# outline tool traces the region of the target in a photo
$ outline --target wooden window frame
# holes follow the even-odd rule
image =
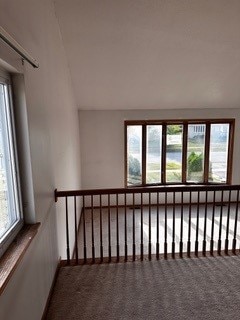
[[[234,139],[235,119],[232,118],[228,119],[189,119],[181,120],[177,119],[167,120],[126,120],[124,123],[124,130],[125,134],[124,138],[125,144],[124,160],[125,176],[125,187],[140,187],[160,185],[187,185],[196,184],[207,185],[216,184],[227,185],[232,183],[232,174],[233,152]],[[209,167],[210,145],[210,129],[212,124],[229,124],[228,148],[226,182],[209,182]],[[204,182],[187,182],[186,171],[187,173],[187,148],[188,126],[194,124],[202,124],[206,126],[204,160]],[[174,182],[172,183],[166,182],[166,131],[167,125],[183,125],[182,160],[182,182]],[[162,125],[162,143],[161,166],[161,183],[156,183],[152,184],[146,183],[146,131],[147,125]],[[127,126],[140,125],[142,126],[142,183],[133,186],[129,186],[127,181],[128,175],[128,162],[127,147],[128,149],[127,140]]]

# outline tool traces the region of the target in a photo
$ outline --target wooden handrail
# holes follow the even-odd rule
[[[228,185],[212,184],[210,185],[186,185],[176,186],[176,185],[143,187],[138,187],[118,188],[98,189],[78,190],[58,191],[56,188],[54,194],[55,198],[55,202],[57,202],[58,198],[63,197],[85,196],[96,195],[122,194],[134,194],[139,193],[137,194],[148,193],[153,193],[184,192],[211,191],[234,190],[240,190],[240,185]]]

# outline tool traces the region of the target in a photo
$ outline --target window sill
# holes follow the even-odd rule
[[[4,290],[7,284],[14,272],[24,255],[24,254],[37,233],[41,223],[39,223],[32,225],[25,225],[21,230],[15,239],[4,254],[0,259],[0,295]]]

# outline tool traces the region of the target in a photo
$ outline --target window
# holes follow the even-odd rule
[[[17,172],[17,163],[15,139],[13,115],[10,84],[9,83],[9,79],[0,78],[0,256],[1,256],[22,226],[23,222],[21,208],[21,204],[19,192],[19,182]]]
[[[139,186],[161,184],[191,184],[196,183],[203,184],[218,183],[227,184],[231,183],[232,158],[233,146],[234,119],[226,119],[222,120],[185,120],[181,121],[177,120],[161,121],[125,121],[125,176],[126,186]]]

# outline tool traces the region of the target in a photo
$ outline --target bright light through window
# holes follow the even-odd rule
[[[128,121],[125,122],[126,130],[126,149],[127,151],[125,159],[127,165],[126,186],[132,186],[136,185],[141,186],[163,184],[188,184],[231,183],[233,142],[234,119],[220,119],[216,120],[212,119],[202,120],[166,120]]]
[[[0,249],[2,244],[8,236],[21,219],[18,192],[16,169],[15,154],[15,150],[13,130],[13,125],[10,104],[9,96],[8,85],[0,83]]]

